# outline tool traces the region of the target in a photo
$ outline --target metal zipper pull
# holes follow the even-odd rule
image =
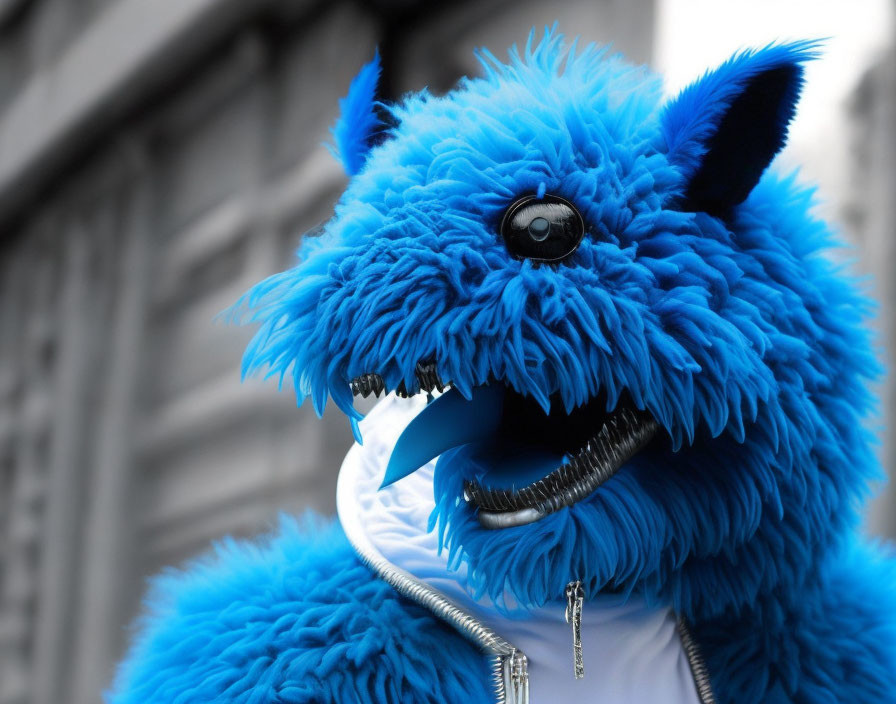
[[[573,636],[574,671],[575,679],[582,679],[584,675],[584,667],[581,636],[581,621],[583,605],[585,595],[583,583],[579,580],[568,583],[565,590],[567,601],[565,616],[566,622],[572,624]]]

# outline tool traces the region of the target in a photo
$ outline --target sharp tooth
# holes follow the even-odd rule
[[[565,467],[564,478],[563,476],[565,488],[582,477],[586,473],[582,455],[580,454],[573,458]]]
[[[421,390],[430,392],[437,388],[440,392],[444,391],[445,387],[440,378],[437,371],[435,362],[420,362],[416,365],[415,374],[420,386]]]
[[[421,390],[428,391],[432,390],[430,365],[428,363],[418,362],[416,366],[415,374],[418,380]]]
[[[569,483],[571,476],[574,472],[572,462],[564,462],[560,467],[560,471],[557,476],[558,482],[557,481],[558,488]],[[575,463],[575,458],[571,461]]]
[[[494,493],[481,487],[477,487],[478,491],[476,498],[478,505],[487,510],[497,510],[499,503],[496,499]]]
[[[584,468],[589,473],[595,471],[597,467],[598,448],[593,444],[589,442],[589,446],[579,456],[580,461]]]

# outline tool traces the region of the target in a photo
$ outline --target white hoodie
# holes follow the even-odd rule
[[[690,664],[681,641],[675,616],[670,609],[650,609],[641,599],[602,595],[585,600],[582,617],[582,644],[585,678],[574,679],[572,629],[565,619],[565,602],[552,603],[532,611],[516,610],[509,615],[500,613],[489,598],[473,599],[464,566],[454,572],[448,568],[446,555],[439,554],[436,535],[426,529],[434,504],[432,480],[435,461],[381,491],[379,487],[392,449],[402,430],[426,403],[421,396],[401,400],[390,394],[360,423],[365,444],[351,447],[339,475],[338,515],[349,536],[359,531],[384,559],[418,578],[518,648],[528,657],[530,704],[550,704],[557,702],[600,704],[700,704]]]

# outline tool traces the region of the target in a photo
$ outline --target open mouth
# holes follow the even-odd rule
[[[439,462],[456,463],[464,478],[464,500],[477,511],[478,522],[485,528],[498,529],[529,524],[588,497],[647,445],[656,434],[660,426],[648,412],[638,409],[625,394],[609,410],[606,396],[602,393],[567,413],[559,397],[552,397],[549,414],[534,400],[497,381],[474,388],[469,399],[440,379],[433,362],[422,362],[416,368],[417,389],[408,389],[402,384],[395,392],[401,396],[442,391],[415,417],[399,437],[387,467],[383,487],[405,477],[439,456]],[[355,396],[380,395],[388,390],[378,374],[366,374],[350,382]]]

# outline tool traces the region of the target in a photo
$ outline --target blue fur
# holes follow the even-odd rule
[[[365,704],[384,702],[489,702],[488,666],[475,647],[420,607],[405,600],[360,563],[338,525],[298,521],[283,518],[277,534],[254,544],[229,540],[217,545],[213,554],[179,571],[170,571],[154,580],[136,639],[107,700],[116,704],[208,703],[223,704],[270,704],[306,702],[357,702]]]
[[[468,79],[444,98],[421,92],[387,108],[394,124],[387,141],[369,150],[321,236],[303,242],[298,266],[256,285],[242,301],[260,327],[244,358],[244,374],[263,370],[291,382],[321,412],[328,397],[355,419],[348,379],[376,370],[390,387],[416,387],[415,362],[435,358],[440,375],[466,394],[493,377],[548,406],[555,392],[568,410],[603,391],[613,407],[623,390],[660,422],[665,440],[640,454],[588,498],[526,527],[484,531],[461,498],[462,463],[439,461],[434,484],[437,508],[432,520],[455,564],[467,563],[474,585],[500,602],[506,590],[522,603],[536,606],[560,597],[570,578],[584,578],[589,593],[605,590],[634,593],[686,616],[705,651],[717,699],[723,703],[882,701],[896,690],[896,569],[886,550],[857,538],[859,510],[877,473],[867,422],[875,407],[867,385],[878,375],[866,327],[870,304],[846,271],[825,253],[837,243],[828,225],[812,215],[812,190],[765,167],[784,140],[801,81],[800,64],[814,55],[814,43],[776,45],[738,55],[665,104],[656,77],[594,47],[566,50],[560,37],[550,33],[503,64],[484,52],[482,78]],[[538,266],[510,257],[496,229],[503,210],[518,196],[543,190],[575,202],[590,228],[578,250],[561,265]],[[770,129],[761,158],[740,153],[718,177],[751,192],[713,213],[695,212],[685,196],[704,163],[732,144],[714,137],[740,96],[771,70],[785,69],[786,81],[772,116],[744,123],[749,133]],[[124,671],[134,673],[171,643],[158,635],[141,640]],[[227,629],[225,599],[195,617],[201,627]],[[193,674],[174,668],[166,691],[195,686]],[[340,649],[350,637],[342,622],[330,645]],[[254,640],[235,636],[233,649],[255,648]],[[245,581],[244,589],[265,591],[267,582]],[[152,619],[148,628],[166,634],[166,626]]]
[[[376,112],[376,90],[381,71],[381,63],[378,51],[372,60],[364,66],[352,82],[348,94],[339,102],[341,115],[331,131],[336,146],[329,149],[340,162],[348,175],[355,175],[363,166],[375,135],[382,127]]]

